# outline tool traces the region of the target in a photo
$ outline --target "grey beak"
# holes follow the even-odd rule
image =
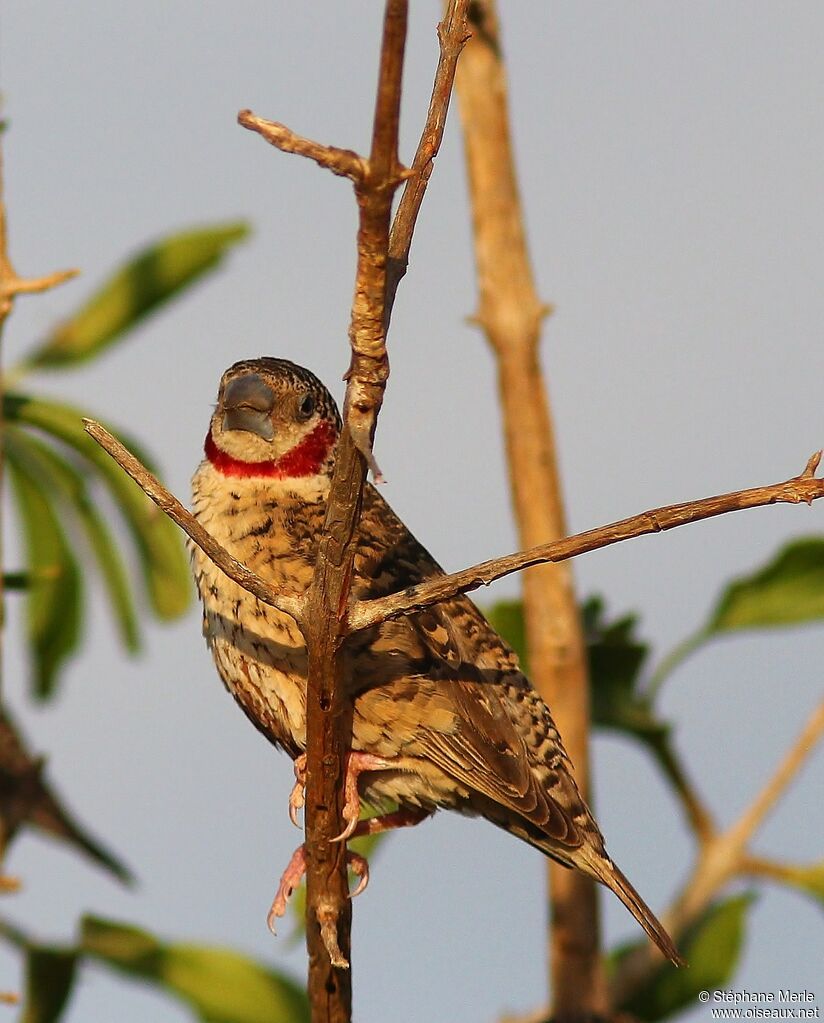
[[[258,374],[251,373],[231,380],[225,387],[222,402],[224,414],[222,426],[223,430],[240,430],[256,434],[266,441],[272,441],[274,437],[271,415],[275,401],[275,396],[272,390]]]

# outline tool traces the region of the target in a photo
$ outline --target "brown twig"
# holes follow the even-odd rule
[[[289,615],[301,624],[303,616],[303,600],[277,590],[234,558],[155,477],[129,450],[98,422],[84,418],[83,423],[86,431],[124,470],[156,505],[189,536],[225,574],[229,578],[268,605]]]
[[[442,140],[447,118],[458,59],[469,37],[467,26],[467,11],[469,0],[448,0],[444,17],[437,27],[440,52],[427,118],[413,161],[410,174],[394,217],[390,236],[386,294],[386,322],[390,318],[398,286],[406,272],[413,233],[425,193]]]
[[[347,620],[349,632],[355,632],[392,618],[416,612],[459,593],[466,593],[518,571],[538,565],[563,561],[632,538],[669,529],[735,511],[778,503],[810,503],[824,496],[824,479],[812,475],[818,466],[821,452],[810,457],[803,474],[783,482],[658,508],[560,540],[535,546],[530,549],[490,560],[448,575],[441,576],[387,597],[352,603]]]
[[[824,699],[809,718],[805,727],[777,769],[756,798],[727,833],[727,839],[734,848],[743,849],[795,776],[815,746],[824,735]]]
[[[471,22],[472,38],[458,72],[457,85],[468,170],[479,293],[478,311],[473,319],[481,327],[495,354],[512,495],[520,543],[526,547],[563,537],[567,531],[551,414],[538,351],[542,320],[550,308],[538,297],[530,262],[509,127],[506,74],[494,0],[480,0],[472,5]],[[578,785],[586,795],[588,786],[590,712],[586,652],[570,566],[549,565],[523,577],[524,616],[532,682],[550,707],[575,769]],[[607,1015],[606,984],[599,951],[598,904],[595,883],[583,874],[547,860],[550,983],[556,1020]]]
[[[307,888],[307,945],[309,952],[309,994],[313,1020],[347,1021],[351,1014],[351,983],[349,970],[351,910],[348,899],[345,844],[331,841],[342,829],[342,782],[345,760],[351,741],[351,708],[344,696],[340,650],[343,639],[342,620],[349,593],[356,531],[367,464],[377,471],[372,454],[372,441],[388,373],[385,339],[386,268],[392,200],[396,188],[410,175],[398,160],[398,130],[407,16],[407,0],[387,0],[370,156],[368,160],[348,151],[318,145],[244,111],[240,123],[258,130],[279,149],[307,156],[326,168],[353,179],[359,208],[358,261],[349,335],[351,352],[342,431],[312,583],[306,597],[307,609],[303,629],[308,651],[306,829]]]
[[[725,831],[715,835],[700,845],[698,857],[694,870],[670,908],[662,917],[662,921],[676,940],[699,918],[722,888],[734,877],[757,874],[787,881],[787,871],[779,865],[750,856],[748,846],[765,817],[797,774],[817,743],[824,737],[824,699],[814,710],[803,729],[767,783],[736,822]],[[611,984],[611,993],[615,1006],[623,1004],[660,964],[645,945],[624,959]]]
[[[346,177],[355,182],[364,180],[368,172],[368,161],[352,151],[322,144],[300,136],[283,124],[259,117],[250,110],[243,110],[238,113],[237,121],[240,125],[259,134],[268,142],[283,152],[303,156],[312,160],[320,166],[339,176]]]
[[[339,968],[346,965],[349,953],[349,908],[346,899],[345,867],[339,844],[330,845],[329,838],[341,831],[340,780],[351,733],[351,707],[344,706],[337,652],[344,637],[343,622],[354,552],[352,542],[359,515],[366,464],[380,477],[372,452],[372,440],[388,372],[385,337],[400,273],[387,283],[387,262],[394,267],[407,258],[414,225],[442,136],[455,64],[465,32],[465,0],[456,0],[439,30],[441,54],[424,134],[411,172],[402,167],[397,156],[398,125],[407,4],[391,0],[387,4],[371,153],[368,161],[350,151],[326,147],[300,137],[288,129],[243,111],[238,119],[284,151],[302,154],[354,182],[359,205],[358,266],[350,330],[351,358],[344,411],[345,429],[342,435],[313,584],[307,596],[305,635],[309,652],[307,724],[307,938],[310,949],[310,998],[319,1018],[345,1018],[349,982],[329,961]],[[394,247],[388,251],[392,194],[403,180],[409,180],[393,230]],[[328,955],[317,954],[322,943]],[[319,1004],[331,989],[332,997]]]

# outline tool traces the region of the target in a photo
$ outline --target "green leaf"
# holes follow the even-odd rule
[[[84,952],[131,976],[157,985],[189,1005],[205,1023],[299,1023],[309,1020],[308,1000],[303,989],[290,978],[232,950],[193,944],[164,944],[144,930],[93,917],[85,917],[81,929],[81,947]]]
[[[718,902],[709,908],[681,939],[680,949],[689,966],[680,970],[665,962],[618,1009],[644,1021],[656,1021],[664,1019],[685,1008],[694,1006],[700,992],[714,990],[728,985],[733,976],[743,944],[747,911],[755,897],[749,893]],[[626,956],[634,952],[642,942],[621,947],[611,955],[610,969],[614,972]]]
[[[28,639],[33,662],[33,695],[42,701],[53,695],[59,670],[64,661],[73,653],[79,642],[82,612],[82,590],[81,575],[54,510],[51,498],[17,458],[13,448],[9,447],[7,454],[11,480],[17,503],[26,546],[32,585],[26,593]]]
[[[78,960],[76,952],[64,949],[30,946],[27,955],[25,1008],[19,1023],[53,1023],[58,1020],[67,1004],[74,982]]]
[[[150,313],[219,264],[229,248],[247,236],[249,227],[241,222],[186,231],[167,237],[143,249],[107,280],[75,315],[58,326],[26,360],[26,367],[57,367],[77,364],[95,357],[124,335]]]
[[[6,394],[3,404],[6,421],[24,424],[51,435],[70,447],[90,463],[110,492],[129,528],[137,549],[151,606],[158,617],[165,620],[176,618],[185,612],[191,600],[191,584],[189,570],[180,534],[177,528],[103,450],[86,433],[82,425],[84,413],[74,408],[48,400],[13,394]]]
[[[639,687],[641,672],[649,651],[649,646],[636,638],[637,616],[629,614],[608,623],[605,618],[602,598],[592,597],[581,607],[590,669],[593,721],[597,725],[627,733],[654,748],[665,742],[670,734],[670,726],[656,717],[651,702]]]
[[[794,625],[824,618],[824,538],[811,537],[794,541],[786,546],[764,567],[752,574],[735,580],[724,590],[710,617],[706,630],[709,635],[734,630]]]
[[[91,499],[83,475],[44,443],[10,425],[6,432],[7,445],[15,450],[18,460],[25,463],[29,472],[39,480],[41,487],[58,496],[69,504],[84,532],[97,562],[110,599],[110,604],[124,644],[129,651],[136,652],[140,646],[137,619],[125,566],[108,528]]]

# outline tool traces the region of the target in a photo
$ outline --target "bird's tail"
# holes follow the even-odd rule
[[[632,914],[650,938],[657,946],[665,957],[678,967],[686,965],[666,930],[619,868],[606,857],[588,857],[584,869],[607,887],[613,891]]]

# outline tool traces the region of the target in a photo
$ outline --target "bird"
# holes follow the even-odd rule
[[[517,656],[466,595],[456,595],[418,612],[378,624],[348,637],[344,648],[346,696],[353,701],[351,752],[347,759],[344,838],[414,824],[442,808],[482,817],[567,867],[579,869],[613,891],[668,960],[677,965],[684,963],[665,929],[606,851],[603,837],[576,783],[572,766],[549,709],[520,668]],[[192,480],[193,515],[229,553],[277,589],[299,597],[309,589],[312,578],[342,423],[336,403],[325,385],[310,371],[284,358],[263,357],[239,361],[223,373],[201,460]],[[261,601],[229,578],[195,545],[191,564],[203,607],[203,631],[221,679],[254,726],[295,761],[296,784],[290,799],[290,816],[302,805],[306,740],[307,648],[295,619]],[[357,532],[351,598],[377,598],[412,586],[444,572],[370,483],[365,484]],[[306,866],[299,848],[286,870],[270,913],[270,924],[285,911],[286,899]],[[361,800],[380,811],[374,818],[358,821]],[[367,864],[354,856],[353,867],[365,884]]]

